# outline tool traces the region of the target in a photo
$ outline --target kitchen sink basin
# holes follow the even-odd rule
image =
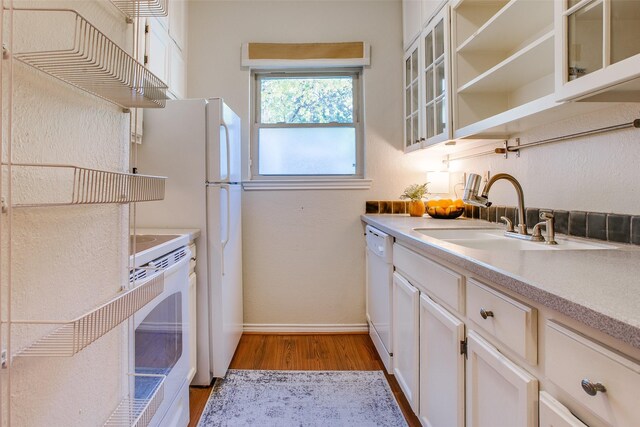
[[[504,231],[496,229],[434,229],[416,228],[413,230],[429,237],[468,248],[490,251],[520,251],[553,250],[593,250],[614,249],[616,247],[606,244],[587,242],[564,238],[556,238],[558,245],[548,245],[543,242],[535,242],[504,236]]]

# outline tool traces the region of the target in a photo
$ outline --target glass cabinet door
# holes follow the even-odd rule
[[[589,3],[578,8],[571,13],[567,15],[568,69],[567,80],[573,80],[603,68],[603,42],[603,29],[604,19],[603,0],[597,0]]]
[[[447,105],[447,98],[449,94],[448,85],[448,42],[448,21],[448,10],[446,6],[441,13],[434,18],[423,34],[422,38],[424,49],[424,63],[422,69],[422,74],[425,88],[423,102],[425,114],[426,144],[439,142],[449,138],[449,115]]]
[[[640,77],[640,0],[564,0],[557,3],[556,10],[562,20],[562,25],[558,26],[557,37],[562,37],[561,42],[562,50],[557,57],[562,67],[558,68],[559,84],[556,88],[559,101],[574,99]],[[635,90],[631,85],[629,89],[618,88],[619,93],[623,94],[625,90]],[[616,97],[609,97],[604,100],[615,101]]]
[[[421,140],[420,119],[420,111],[419,60],[419,46],[416,42],[409,50],[405,57],[404,96],[405,98],[404,112],[405,120],[405,143],[404,147],[405,151],[411,151],[412,149],[419,148]]]

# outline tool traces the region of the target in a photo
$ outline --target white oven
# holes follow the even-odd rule
[[[189,302],[188,291],[190,250],[186,247],[182,247],[143,266],[153,269],[135,269],[136,279],[142,279],[157,274],[154,269],[164,270],[164,291],[134,315],[134,356],[135,374],[165,375],[164,390],[164,398],[151,421],[150,426],[186,426],[189,419],[189,400],[188,379],[190,358],[189,349]],[[135,388],[135,399],[145,399],[155,388],[158,377],[136,377]]]

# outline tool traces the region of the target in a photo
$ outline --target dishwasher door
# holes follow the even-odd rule
[[[393,237],[370,226],[366,226],[367,253],[366,257],[367,271],[366,278],[367,284],[367,314],[370,335],[383,362],[388,372],[392,373],[391,323],[392,315],[392,280],[393,276],[392,253]]]

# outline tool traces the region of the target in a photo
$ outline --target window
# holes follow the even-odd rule
[[[252,177],[260,179],[284,178],[288,179],[331,178],[363,178],[363,134],[361,100],[361,70],[321,70],[298,72],[253,72],[253,86],[254,118],[251,139]]]

